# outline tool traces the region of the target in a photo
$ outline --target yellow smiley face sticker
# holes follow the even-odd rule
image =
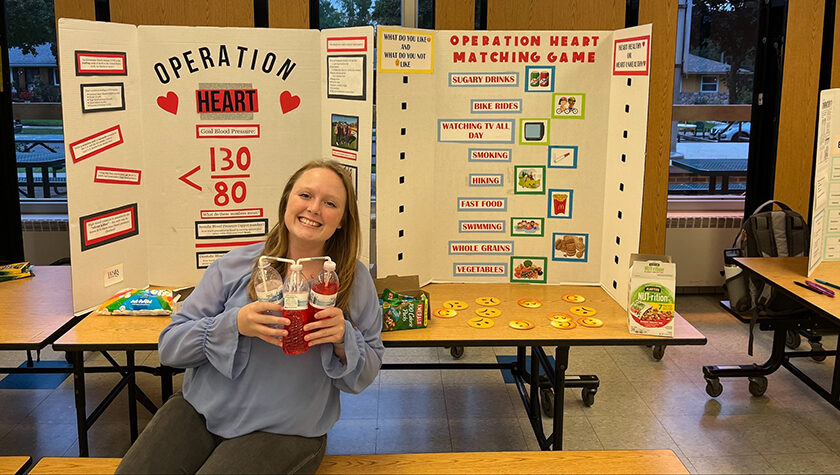
[[[534,328],[534,323],[527,320],[511,320],[508,325],[512,328],[520,330],[526,330]]]
[[[494,325],[494,321],[481,317],[476,317],[467,321],[468,325],[475,328],[484,329],[492,327]]]
[[[462,301],[456,300],[450,300],[443,303],[443,307],[455,310],[462,310],[467,308],[468,304]]]
[[[595,308],[591,307],[583,306],[577,306],[570,309],[571,313],[579,316],[588,317],[594,316],[597,312]]]
[[[501,302],[499,298],[493,297],[480,297],[475,300],[477,304],[488,307],[493,306],[499,305]]]
[[[526,308],[537,308],[541,306],[542,304],[540,300],[530,298],[528,299],[520,299],[518,302],[519,305]]]
[[[570,320],[551,320],[550,323],[553,327],[564,330],[574,329],[576,326],[575,322]]]
[[[582,295],[576,294],[567,294],[562,296],[562,300],[563,300],[570,303],[581,303],[585,301],[586,299]]]
[[[455,310],[448,308],[438,308],[433,311],[433,315],[442,318],[450,318],[454,317],[458,314]]]
[[[556,312],[556,313],[549,314],[547,317],[550,321],[566,322],[575,320],[574,319],[571,315],[570,315],[563,313]]]
[[[494,308],[486,308],[482,307],[475,310],[476,314],[482,317],[489,318],[495,318],[501,315],[501,310]]]
[[[591,317],[586,317],[578,319],[578,323],[583,326],[591,328],[595,328],[603,326],[603,322],[599,319]]]

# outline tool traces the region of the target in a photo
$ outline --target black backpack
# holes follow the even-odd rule
[[[733,249],[727,250],[736,252],[725,252],[726,256],[738,255],[744,257],[787,257],[808,256],[810,241],[809,227],[802,216],[780,201],[770,200],[759,206],[754,213],[745,220],[733,243]],[[760,279],[750,276],[746,278],[747,272],[742,272],[736,276],[726,280],[726,287],[730,296],[731,308],[741,314],[752,314],[749,355],[752,355],[752,331],[757,316],[788,316],[801,313],[806,310],[800,304]],[[774,203],[782,209],[777,211],[772,209]]]

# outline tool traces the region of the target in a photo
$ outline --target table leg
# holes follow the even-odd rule
[[[28,166],[27,166],[25,171],[26,175],[27,197],[31,198],[35,198],[34,174],[33,168]]]
[[[533,424],[542,425],[542,415],[540,403],[540,382],[539,378],[540,372],[539,359],[536,354],[534,346],[531,349],[530,372],[530,390],[529,394],[530,398],[530,407],[531,411],[529,415]]]
[[[173,373],[172,369],[166,366],[161,365],[160,369],[161,387],[162,400],[162,404],[166,403],[166,402],[173,393]]]
[[[131,441],[134,442],[138,436],[137,400],[136,374],[135,361],[135,352],[129,349],[126,353],[126,361],[128,382],[129,414],[130,433]]]
[[[89,452],[87,432],[87,425],[85,393],[84,359],[82,351],[70,351],[73,367],[74,387],[78,440],[79,448],[79,456],[84,457],[89,456]]]
[[[833,374],[831,388],[831,399],[833,403],[840,402],[840,361],[840,357],[835,357],[834,362]]]
[[[50,186],[49,177],[48,166],[42,166],[41,169],[42,180],[43,192],[43,198],[51,198],[49,187]]]
[[[568,366],[569,352],[569,347],[565,347],[557,346],[555,353],[555,377],[554,400],[554,409],[552,450],[562,450],[563,440],[564,399],[565,391],[565,373]]]

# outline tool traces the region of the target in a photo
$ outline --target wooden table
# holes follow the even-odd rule
[[[448,300],[461,300],[470,306],[453,318],[439,318],[433,316],[428,328],[383,333],[382,338],[386,347],[491,346],[506,346],[517,347],[517,359],[513,364],[491,363],[383,364],[383,369],[508,369],[512,372],[537,439],[543,449],[562,450],[564,391],[566,387],[580,387],[590,391],[592,397],[598,384],[597,376],[566,376],[565,371],[568,366],[570,346],[704,345],[707,338],[679,315],[675,316],[675,336],[671,338],[629,334],[626,313],[601,287],[587,286],[563,286],[520,284],[431,284],[423,287],[430,295],[430,308],[435,309]],[[601,328],[587,328],[579,325],[572,330],[562,330],[550,326],[547,315],[554,312],[569,313],[571,308],[577,305],[563,301],[562,296],[569,293],[583,295],[586,299],[584,305],[597,309],[595,317],[605,322]],[[496,307],[502,314],[494,320],[494,326],[484,329],[468,327],[467,320],[476,316],[475,309],[481,307],[474,300],[488,296],[498,297],[502,303]],[[547,375],[553,392],[552,411],[554,418],[553,434],[546,437],[543,431],[541,417],[540,386],[547,386],[538,379],[541,365]],[[515,319],[525,319],[534,323],[535,327],[528,330],[519,330],[509,327],[508,322]],[[516,303],[521,299],[538,299],[543,305],[538,308],[525,308]],[[555,346],[555,363],[552,367],[542,347]],[[532,348],[530,365],[526,364],[526,347]],[[525,384],[529,384],[532,390],[526,391]]]
[[[138,437],[137,406],[138,401],[154,414],[158,407],[136,386],[136,371],[142,371],[161,377],[162,403],[172,394],[172,379],[173,369],[161,365],[155,368],[135,365],[135,351],[157,350],[159,334],[171,321],[170,316],[115,316],[92,313],[54,343],[52,347],[58,351],[67,351],[71,356],[73,367],[76,413],[80,456],[87,456],[89,452],[87,432],[90,428],[113,400],[126,387],[128,391],[129,405],[129,429],[132,442]],[[85,396],[85,372],[118,372],[122,377],[120,381],[88,417]],[[99,368],[85,368],[84,351],[100,351],[111,362],[111,367]],[[122,366],[110,357],[107,351],[126,351],[126,365]]]
[[[28,468],[31,463],[31,457],[27,456],[2,456],[0,459],[0,475],[14,475],[21,474]]]
[[[389,454],[367,455],[325,456],[317,472],[321,475],[332,474],[543,474],[608,474],[612,473],[633,474],[685,474],[689,472],[672,450],[626,450],[620,451],[525,452],[492,452]]]
[[[0,308],[0,350],[27,350],[27,368],[0,368],[0,373],[37,372],[65,372],[58,368],[32,368],[30,350],[38,351],[49,345],[81,319],[73,316],[70,266],[32,266],[33,277],[12,281],[0,282],[0,300],[3,304]]]
[[[840,410],[840,367],[837,349],[828,351],[785,351],[787,332],[802,329],[822,329],[834,334],[840,332],[840,290],[834,289],[839,297],[833,298],[797,286],[794,281],[821,279],[840,285],[840,262],[822,262],[812,277],[807,277],[808,257],[768,257],[764,258],[734,258],[735,262],[747,272],[803,305],[803,312],[787,317],[759,318],[760,329],[774,331],[771,354],[767,361],[761,365],[703,366],[703,372],[707,382],[706,392],[715,398],[723,390],[718,378],[725,377],[750,377],[750,390],[753,395],[762,395],[767,386],[766,376],[783,366],[831,404]],[[826,389],[804,373],[791,362],[791,358],[816,357],[835,356],[835,363],[830,391]]]
[[[329,474],[498,474],[502,473],[517,474],[523,473],[544,474],[574,473],[585,474],[684,474],[689,473],[672,450],[618,450],[611,451],[533,452],[492,452],[389,454],[367,455],[325,456],[317,472],[322,475]],[[113,474],[121,461],[121,458],[91,458],[43,457],[29,473],[36,475],[60,474],[67,475]]]

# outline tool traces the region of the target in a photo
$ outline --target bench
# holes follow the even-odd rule
[[[689,473],[672,450],[618,450],[614,451],[503,452],[476,452],[454,453],[354,455],[324,457],[318,474],[392,474],[401,473],[424,474],[555,473],[622,473],[626,474]],[[35,466],[29,474],[112,474],[122,459],[116,458],[84,458],[44,457]]]
[[[0,456],[0,475],[13,475],[22,474],[29,466],[31,462],[31,458],[27,456]]]

